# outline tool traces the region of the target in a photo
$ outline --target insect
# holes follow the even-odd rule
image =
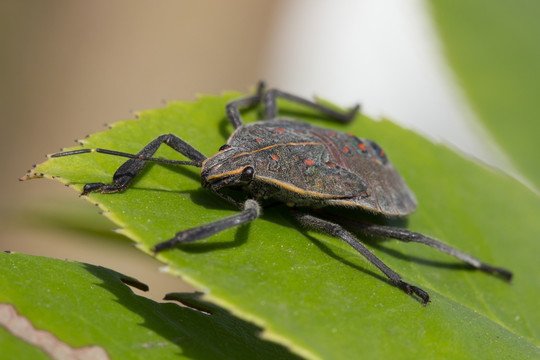
[[[54,154],[55,157],[97,152],[130,158],[117,169],[110,184],[89,183],[84,186],[83,195],[91,192],[114,193],[125,190],[149,161],[200,167],[202,186],[239,208],[239,214],[179,232],[170,240],[158,244],[153,248],[156,253],[174,247],[179,244],[200,240],[226,229],[248,223],[260,217],[262,200],[270,199],[290,205],[292,217],[304,226],[344,240],[386,275],[394,285],[410,295],[417,295],[425,306],[430,300],[429,294],[420,288],[409,284],[365,247],[344,225],[351,225],[351,220],[314,210],[335,207],[354,208],[389,217],[404,217],[416,209],[416,199],[381,147],[373,141],[337,131],[316,127],[306,123],[278,116],[277,98],[281,98],[316,110],[339,122],[349,123],[359,111],[359,105],[345,113],[276,89],[267,90],[261,82],[255,94],[232,101],[226,105],[226,116],[235,129],[225,145],[221,146],[216,154],[207,157],[180,138],[172,134],[161,135],[142,148],[136,155],[105,149],[81,149]],[[453,256],[475,268],[497,275],[509,281],[513,277],[510,271],[486,264],[469,255],[430,237],[401,228],[372,223],[355,221],[354,226],[365,234],[423,244]],[[239,110],[259,105],[264,107],[264,119],[254,123],[244,124]],[[181,161],[153,158],[154,154],[163,143],[191,160]],[[246,197],[239,201],[228,193],[229,188],[242,190]]]

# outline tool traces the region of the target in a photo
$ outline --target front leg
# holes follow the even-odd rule
[[[242,212],[227,218],[193,228],[182,231],[176,234],[172,239],[159,243],[153,247],[153,251],[156,253],[172,248],[181,243],[192,242],[203,239],[229,228],[251,222],[256,219],[261,215],[261,209],[259,203],[251,199],[247,199],[244,203]]]
[[[111,184],[97,183],[89,183],[85,185],[83,190],[82,195],[98,191],[102,193],[113,193],[125,190],[133,180],[142,170],[148,161],[153,161],[152,156],[158,149],[161,144],[165,144],[192,160],[192,162],[175,162],[186,165],[201,166],[206,157],[190,145],[178,137],[172,134],[168,134],[157,137],[148,144],[132,158],[128,160],[117,169],[113,176],[113,181]],[[96,149],[97,152],[108,153],[102,149]],[[70,153],[63,153],[56,156],[64,156],[64,154],[70,155]],[[114,151],[109,153],[116,155]]]
[[[316,110],[325,115],[326,115],[335,120],[344,123],[348,123],[353,120],[359,111],[361,105],[357,105],[346,113],[335,110],[329,107],[303,98],[277,89],[270,89],[264,93],[262,100],[264,104],[265,119],[268,120],[276,118],[278,114],[277,98],[281,98]]]
[[[359,111],[361,106],[357,105],[346,113],[332,109],[329,107],[277,89],[273,89],[267,90],[265,86],[264,82],[259,82],[256,94],[231,101],[226,106],[226,114],[229,120],[236,129],[243,125],[243,122],[239,110],[255,106],[262,102],[264,107],[264,119],[267,120],[275,119],[278,115],[277,98],[281,98],[316,110],[325,115],[335,120],[343,123],[347,123],[353,120]]]

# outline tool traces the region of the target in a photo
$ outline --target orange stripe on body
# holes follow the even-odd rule
[[[323,146],[323,144],[318,142],[306,142],[302,143],[293,143],[275,144],[267,146],[263,148],[257,149],[250,152],[239,153],[231,158],[234,158],[241,156],[248,155],[258,152],[266,150],[279,146],[305,146],[303,145]]]

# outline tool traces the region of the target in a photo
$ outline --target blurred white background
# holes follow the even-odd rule
[[[308,96],[316,94],[335,101],[344,106],[361,101],[363,111],[375,118],[387,117],[395,122],[425,135],[436,141],[443,141],[488,163],[501,167],[508,166],[502,155],[475,119],[446,64],[429,12],[428,4],[420,0],[364,0],[312,1],[307,0],[286,2],[278,9],[266,51],[264,73],[281,87]]]

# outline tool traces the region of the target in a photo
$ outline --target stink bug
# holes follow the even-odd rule
[[[116,170],[110,184],[89,183],[84,186],[83,195],[92,192],[113,193],[125,190],[148,161],[201,167],[201,186],[240,208],[239,214],[218,221],[179,232],[170,240],[158,244],[153,248],[156,253],[173,247],[178,244],[200,240],[226,229],[253,221],[261,215],[261,202],[267,198],[290,205],[292,216],[302,225],[344,240],[384,273],[394,285],[409,294],[418,296],[425,305],[430,300],[429,294],[420,288],[402,281],[401,277],[373,254],[351,233],[342,225],[353,226],[365,234],[424,244],[451,255],[475,268],[497,275],[507,280],[511,279],[513,273],[502,268],[492,266],[435,239],[401,228],[351,220],[320,210],[332,207],[344,207],[362,209],[381,216],[404,217],[416,209],[416,199],[383,150],[373,141],[278,116],[277,98],[285,99],[316,110],[339,122],[350,122],[358,112],[359,105],[347,113],[339,112],[325,106],[276,89],[267,90],[261,82],[256,94],[229,102],[226,107],[226,116],[235,129],[225,145],[221,146],[216,154],[207,157],[175,135],[169,134],[158,136],[135,155],[107,149],[83,149],[53,154],[57,157],[94,152],[131,158]],[[264,120],[247,124],[243,123],[240,110],[263,103]],[[154,154],[163,142],[191,160],[179,161],[154,158]],[[240,201],[231,195],[227,188],[240,189],[246,196]]]

